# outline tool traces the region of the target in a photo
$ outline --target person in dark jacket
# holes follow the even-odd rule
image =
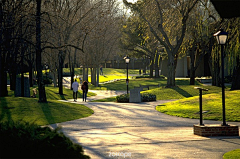
[[[81,87],[81,88],[83,92],[83,102],[85,100],[86,103],[87,94],[88,90],[88,82],[86,81],[84,81]]]

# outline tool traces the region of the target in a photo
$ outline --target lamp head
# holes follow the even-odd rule
[[[127,65],[130,61],[130,59],[127,55],[126,57],[124,57],[125,62]]]
[[[227,31],[226,33],[223,29],[219,29],[221,30],[214,34],[214,35],[216,38],[219,45],[225,45],[227,40],[228,35]]]

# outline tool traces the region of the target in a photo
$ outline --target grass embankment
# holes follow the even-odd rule
[[[0,122],[12,120],[15,121],[19,121],[33,122],[39,125],[44,125],[62,122],[81,118],[89,116],[93,114],[93,110],[92,110],[85,106],[73,103],[68,103],[57,101],[58,100],[72,99],[72,91],[64,88],[64,95],[57,94],[58,88],[51,87],[46,87],[46,94],[48,103],[38,103],[38,98],[36,98],[14,97],[14,92],[9,90],[9,97],[4,97],[0,98]],[[89,92],[88,97],[96,94]],[[81,97],[79,93],[77,97]]]

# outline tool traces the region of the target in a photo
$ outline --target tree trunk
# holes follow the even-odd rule
[[[88,77],[89,71],[88,72],[89,69],[87,65],[86,70],[85,78],[87,82],[88,81]]]
[[[8,95],[7,86],[7,75],[4,68],[5,68],[5,52],[3,52],[1,47],[3,46],[1,44],[0,47],[0,97],[3,97]],[[2,5],[3,2],[1,2],[0,5],[0,24],[2,25],[3,18],[3,14]],[[0,30],[0,44],[4,43],[3,42],[3,38],[2,40],[3,36],[2,38],[3,32],[1,28]]]
[[[59,61],[58,76],[58,80],[59,94],[62,95],[63,95],[63,81],[62,83],[63,79],[63,61],[62,54],[62,50],[60,50],[59,53]]]
[[[159,76],[159,68],[158,63],[159,59],[158,61],[159,58],[159,54],[157,54],[155,60],[155,77],[158,78]]]
[[[40,15],[41,17],[41,0],[37,0],[37,5],[36,22],[36,59],[37,71],[38,83],[39,97],[39,101],[37,102],[47,102],[46,94],[45,90],[45,86],[43,82],[42,72],[41,59],[42,61],[41,54],[41,24],[40,19],[41,21]]]
[[[29,72],[29,81],[30,87],[33,87],[33,66],[31,62],[30,61]]]
[[[51,71],[53,79],[54,87],[57,87],[57,73],[55,69],[53,70],[55,71]]]
[[[83,66],[82,69],[83,81],[86,81],[85,75],[86,76],[85,66]]]
[[[174,56],[168,56],[168,68],[167,83],[167,87],[174,87],[175,85],[175,70],[176,66],[175,65]]]
[[[162,73],[162,63],[163,63],[162,59],[162,55],[160,55],[159,68],[160,70],[159,77]]]
[[[190,63],[191,61],[190,66],[190,85],[194,85],[195,83],[195,62],[196,58],[195,53],[195,48],[193,47],[190,51],[190,56],[191,60]]]
[[[150,78],[154,77],[153,76],[153,71],[154,61],[151,57],[150,71]]]
[[[21,97],[24,97],[24,74],[25,73],[21,72]]]
[[[233,75],[232,83],[231,90],[240,90],[240,63],[238,63],[238,65],[234,68]]]
[[[212,72],[212,85],[215,86],[220,86],[218,87],[222,86],[219,84],[221,84],[220,79],[221,81],[220,76],[220,71],[219,60],[215,60],[217,61],[214,61],[214,67],[211,69],[213,69]]]
[[[195,83],[195,70],[196,69],[192,68],[190,70],[190,85],[194,85]]]
[[[93,79],[94,77],[93,68],[90,68],[91,78],[91,84],[95,85],[94,84],[94,80]]]
[[[73,69],[70,69],[71,77],[71,85],[70,85],[71,87],[74,81],[74,68],[73,63],[71,67]],[[72,86],[71,89],[72,90],[73,90]]]
[[[5,63],[3,58],[1,54],[0,57],[0,97],[3,97],[8,96],[7,85],[7,75],[4,69],[4,65]]]
[[[92,83],[95,87],[96,85],[96,68],[92,68],[91,71],[91,85]]]
[[[99,85],[99,70],[100,68],[98,66],[97,71],[97,78],[96,85],[94,86],[98,87]]]
[[[10,81],[10,90],[11,90],[15,91],[16,85],[16,75],[15,68],[14,71],[13,69],[11,73],[9,73]]]

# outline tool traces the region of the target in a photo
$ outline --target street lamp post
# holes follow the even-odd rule
[[[130,61],[130,58],[128,56],[124,57],[124,58],[127,68],[127,77],[126,81],[127,89],[127,95],[128,93],[128,85],[129,81],[128,76],[128,65]]]
[[[224,46],[226,43],[228,35],[229,34],[222,29],[219,29],[221,30],[214,34],[214,35],[216,38],[219,45],[221,45],[221,57],[222,73],[222,109],[223,121],[222,126],[228,126],[228,124],[226,124],[225,111],[225,92],[224,88],[225,90],[224,77]]]

